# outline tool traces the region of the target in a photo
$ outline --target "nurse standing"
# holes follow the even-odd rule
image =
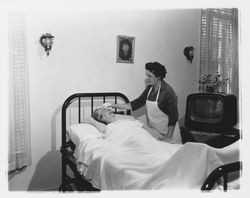
[[[110,106],[117,108],[125,109],[130,110],[128,109],[136,110],[146,105],[146,114],[148,122],[149,127],[156,129],[164,137],[160,139],[174,139],[178,143],[182,143],[181,138],[180,131],[178,123],[178,110],[177,105],[178,99],[176,94],[172,87],[162,79],[166,78],[165,77],[167,72],[164,66],[157,62],[150,62],[145,65],[147,80],[148,85],[141,95],[136,99],[129,103],[123,104],[114,104]]]

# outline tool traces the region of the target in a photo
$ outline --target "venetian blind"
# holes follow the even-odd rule
[[[230,9],[202,9],[201,14],[201,24],[200,47],[200,80],[203,74],[209,74],[216,75],[217,72],[222,74],[223,78],[229,78],[229,82],[226,86],[226,92],[234,94],[238,96],[239,87],[238,66],[238,10],[234,8]]]
[[[30,137],[30,120],[29,103],[28,80],[28,73],[26,53],[26,44],[25,19],[24,14],[20,13],[10,13],[9,16],[9,31],[10,53],[9,76],[9,89],[10,87],[9,96],[9,159],[9,170],[13,170],[20,169],[31,164]]]

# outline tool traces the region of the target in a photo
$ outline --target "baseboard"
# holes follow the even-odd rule
[[[40,190],[42,191],[59,191],[59,187],[57,186],[55,187],[50,187],[43,189]]]

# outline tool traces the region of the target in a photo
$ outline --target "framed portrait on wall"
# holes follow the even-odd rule
[[[133,64],[134,62],[134,53],[135,37],[125,36],[118,35],[117,38],[117,45],[116,62],[119,63],[129,63]]]

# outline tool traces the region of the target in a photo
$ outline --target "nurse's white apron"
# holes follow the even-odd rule
[[[166,135],[168,130],[168,124],[169,120],[167,115],[158,107],[158,99],[161,87],[159,87],[156,99],[155,101],[149,101],[148,99],[146,100],[146,104],[148,123],[149,127],[150,127],[155,129],[163,135]],[[182,142],[179,125],[177,121],[176,123],[172,138],[178,143],[182,143]],[[148,98],[149,95],[152,90],[152,86],[148,93],[147,98]]]

